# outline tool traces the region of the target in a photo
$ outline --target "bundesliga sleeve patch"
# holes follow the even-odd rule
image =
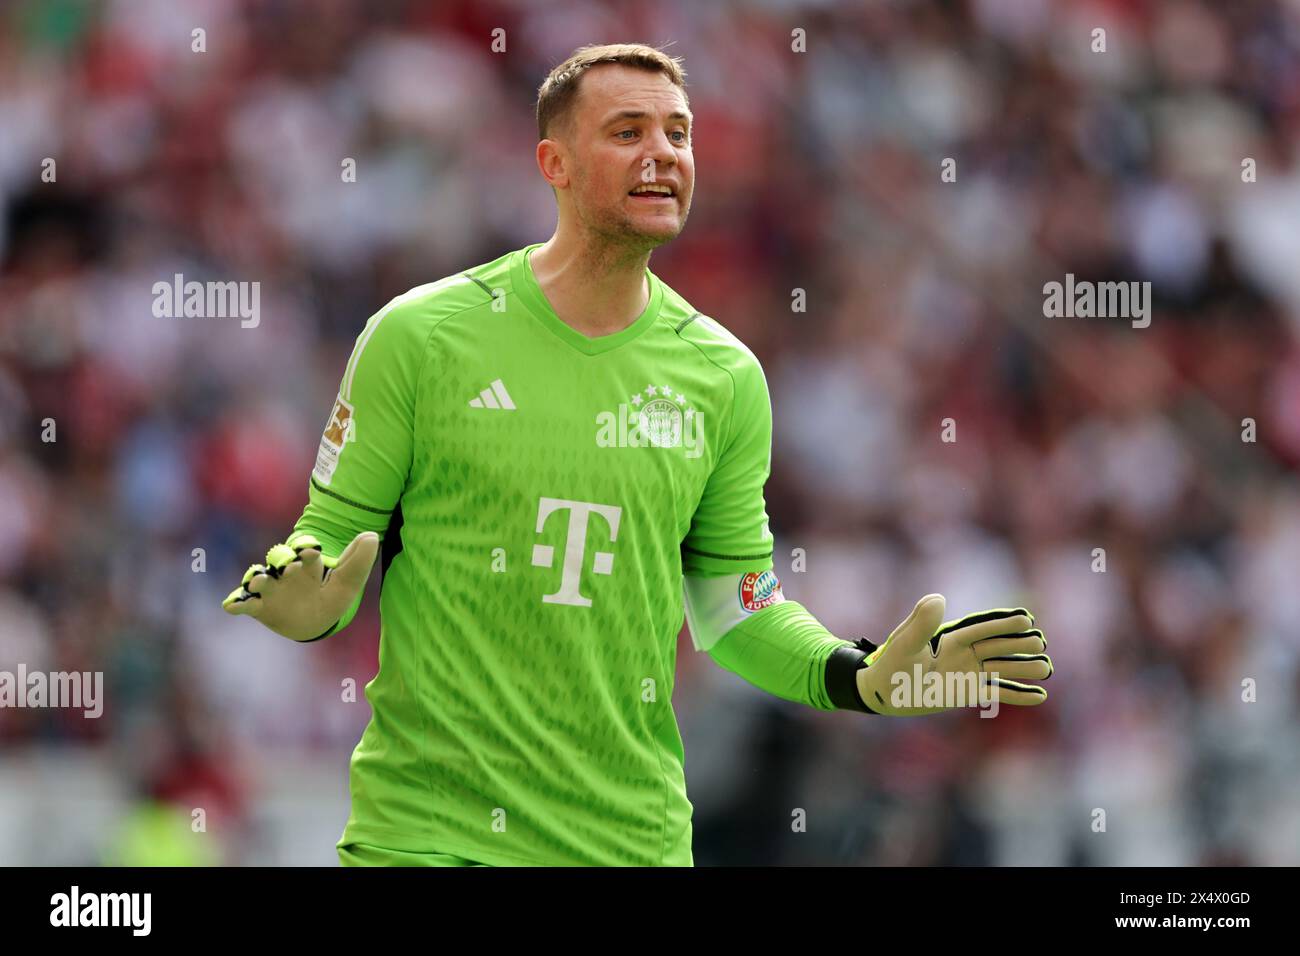
[[[339,395],[329,421],[323,433],[313,473],[322,484],[329,484],[336,469],[343,446],[352,437],[353,417],[353,407]]]
[[[744,574],[741,578],[739,586],[739,597],[741,608],[749,614],[784,600],[779,580],[772,569],[761,572],[752,572]]]

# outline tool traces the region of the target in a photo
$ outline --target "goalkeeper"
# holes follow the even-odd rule
[[[307,504],[290,537],[249,570],[224,606],[298,642],[326,639],[353,620],[373,564],[381,566],[379,672],[365,689],[373,714],[350,761],[351,813],[337,847],[343,864],[498,865],[691,865],[691,806],[685,787],[682,742],[672,705],[678,633],[685,615],[696,649],[768,693],[818,709],[896,716],[937,712],[960,702],[918,694],[908,682],[977,678],[999,704],[1038,705],[1051,667],[1042,633],[1024,608],[995,609],[944,625],[944,598],[927,594],[898,627],[867,622],[868,640],[840,639],[780,590],[763,492],[770,469],[772,417],[766,378],[753,353],[721,325],[700,313],[648,269],[650,251],[677,236],[687,219],[694,183],[690,111],[679,60],[652,48],[634,44],[583,48],[553,70],[539,91],[537,164],[560,207],[554,236],[396,297],[366,322],[347,363],[309,481]]]

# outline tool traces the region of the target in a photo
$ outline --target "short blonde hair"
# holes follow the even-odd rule
[[[549,139],[551,131],[557,128],[564,134],[572,134],[573,113],[582,75],[593,66],[610,63],[661,73],[680,89],[685,97],[685,75],[681,58],[671,56],[658,49],[642,44],[587,45],[576,50],[563,62],[554,68],[539,88],[536,111],[539,139]]]

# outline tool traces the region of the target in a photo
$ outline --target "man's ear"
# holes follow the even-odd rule
[[[536,160],[540,171],[558,197],[558,190],[556,184],[551,180],[559,178],[561,186],[567,186],[569,177],[564,146],[555,140],[549,138],[539,142],[536,153]]]

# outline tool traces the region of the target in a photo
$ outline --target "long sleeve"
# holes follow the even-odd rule
[[[725,446],[703,493],[682,548],[686,613],[696,648],[708,652],[715,662],[771,694],[822,709],[851,709],[870,713],[857,694],[855,674],[865,654],[852,643],[835,637],[800,604],[785,599],[773,569],[773,544],[763,491],[771,468],[772,416],[769,391],[761,365],[749,350],[739,346],[728,352],[735,393]]]
[[[783,600],[741,620],[724,634],[708,652],[715,662],[761,689],[776,696],[824,710],[849,709],[871,714],[857,693],[856,674],[860,663],[867,655],[858,644],[837,638],[797,601]]]
[[[416,398],[423,367],[428,326],[416,311],[401,308],[406,296],[399,296],[370,318],[355,343],[319,447],[316,463],[309,480],[308,501],[293,533],[311,533],[321,542],[323,553],[336,558],[359,533],[372,530],[384,537],[408,479],[412,462]],[[352,621],[363,597],[359,595],[350,608],[324,637],[342,630]]]

